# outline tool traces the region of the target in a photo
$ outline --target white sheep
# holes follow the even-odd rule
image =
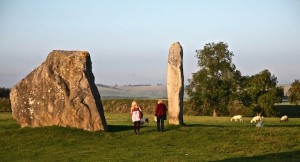
[[[235,120],[236,123],[238,120],[241,122],[243,121],[242,116],[243,115],[236,115],[232,117],[231,120],[231,121]]]
[[[263,116],[257,116],[253,117],[253,119],[249,122],[254,123],[252,122],[256,123],[258,121],[262,121]]]
[[[287,122],[288,121],[288,117],[289,116],[285,115],[281,117],[280,122]]]

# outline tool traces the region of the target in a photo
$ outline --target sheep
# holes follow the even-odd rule
[[[281,117],[280,122],[288,122],[288,117],[289,116],[285,115]]]
[[[243,115],[236,115],[232,117],[231,120],[231,121],[235,120],[236,123],[238,120],[241,122],[243,121],[242,116]]]
[[[261,121],[263,117],[264,116],[257,116],[253,117],[253,119],[249,122],[254,123],[252,122],[256,123],[257,121]]]

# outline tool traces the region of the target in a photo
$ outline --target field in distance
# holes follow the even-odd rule
[[[113,86],[100,84],[96,84],[97,87],[100,93],[102,99],[121,99],[134,98],[155,99],[159,98],[166,99],[167,97],[167,89],[166,85],[158,84],[160,85],[142,85],[144,84],[138,85],[124,85],[120,86],[116,85]],[[278,85],[284,87],[284,93],[286,94],[290,86],[288,85]],[[188,96],[185,90],[184,97],[187,100]]]
[[[166,86],[162,85],[153,86],[151,85],[134,85],[114,86],[109,86],[98,84],[96,84],[97,87],[100,93],[102,99],[106,99],[115,98],[113,99],[120,98],[147,98],[151,99],[162,98],[162,99],[167,98],[167,90]]]

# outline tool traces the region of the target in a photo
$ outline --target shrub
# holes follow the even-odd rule
[[[12,110],[11,111],[11,106],[10,99],[8,98],[0,98],[0,111],[3,112],[11,112]]]
[[[138,100],[132,99],[102,99],[103,108],[106,113],[130,113],[130,110],[131,104],[133,100],[137,101],[140,106],[141,106],[144,113],[148,114],[152,114],[154,115],[158,99],[136,99]],[[184,103],[184,114],[187,115],[196,115],[197,113],[190,108],[190,107],[185,100]],[[163,104],[164,102],[168,108],[168,102],[167,100],[163,100]]]

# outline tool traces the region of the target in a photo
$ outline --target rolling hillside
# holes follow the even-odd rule
[[[102,99],[119,98],[147,98],[151,99],[158,98],[166,98],[167,94],[167,91],[166,86],[152,86],[148,85],[134,86],[108,86],[97,84],[97,87],[100,93]]]

